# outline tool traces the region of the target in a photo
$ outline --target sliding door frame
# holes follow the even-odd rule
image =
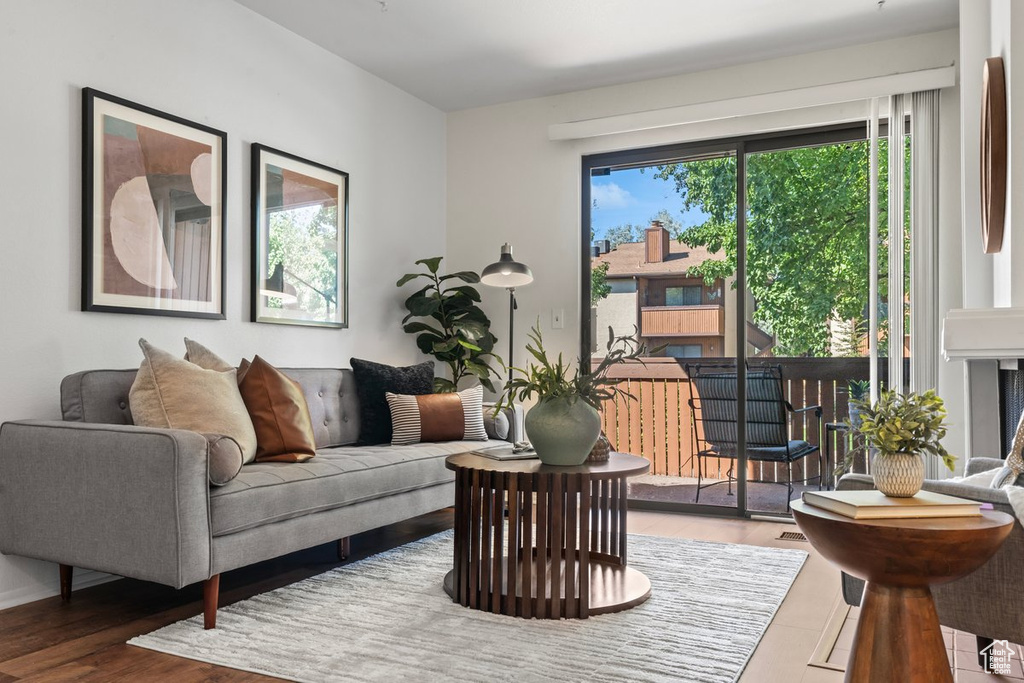
[[[616,170],[734,155],[736,159],[737,282],[746,288],[746,217],[746,158],[748,154],[867,140],[867,122],[853,122],[813,128],[610,152],[582,156],[581,170],[580,293],[580,362],[584,368],[589,368],[591,359],[591,255],[591,180],[595,172]],[[737,296],[736,315],[737,345],[735,358],[737,365],[737,427],[738,453],[736,468],[736,507],[727,507],[693,503],[673,503],[653,501],[629,500],[628,505],[633,508],[732,517],[748,517],[752,514],[747,510],[746,397],[745,367],[747,342],[746,329],[747,304],[745,296]],[[880,138],[888,133],[884,121],[880,126]]]

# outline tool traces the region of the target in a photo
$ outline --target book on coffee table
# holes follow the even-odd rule
[[[472,451],[472,454],[481,456],[500,461],[535,459],[539,458],[533,448],[521,449],[510,444],[506,446],[500,446]]]
[[[859,490],[855,491],[808,491],[803,493],[803,502],[854,519],[872,519],[981,516],[981,503],[934,492],[920,490],[915,496],[908,498],[891,498],[876,490]]]

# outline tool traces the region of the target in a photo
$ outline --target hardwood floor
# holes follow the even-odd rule
[[[127,639],[202,612],[201,583],[179,591],[145,582],[126,579],[75,591],[69,604],[57,596],[0,612],[0,683],[19,681],[44,682],[70,681],[99,682],[172,680],[176,683],[210,681],[227,683],[277,680],[266,677],[127,646]],[[777,540],[782,531],[795,531],[793,524],[716,518],[630,510],[629,531],[633,533],[802,549],[811,554],[741,677],[741,683],[839,683],[843,673],[807,665],[839,596],[839,572],[811,550],[809,543]],[[222,575],[221,605],[229,604],[323,572],[339,564],[336,544],[328,544]],[[442,511],[353,537],[348,563],[451,527],[451,511]],[[958,683],[980,680],[976,665],[970,669],[970,658],[960,653],[967,669],[957,672]],[[1000,677],[985,677],[987,681],[999,681]]]

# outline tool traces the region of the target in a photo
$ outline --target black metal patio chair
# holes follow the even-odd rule
[[[786,482],[763,479],[747,480],[753,483],[769,483],[785,485],[787,489],[786,511],[789,511],[793,488],[793,464],[815,453],[818,458],[818,477],[806,477],[796,483],[805,483],[816,478],[821,490],[824,476],[821,446],[803,439],[789,439],[793,416],[813,412],[819,424],[818,441],[822,432],[822,408],[816,405],[795,409],[785,398],[781,365],[747,367],[746,386],[747,462],[776,463],[784,466],[787,474]],[[734,464],[738,456],[738,384],[736,366],[688,364],[684,366],[690,381],[690,407],[694,448],[698,472],[697,503],[702,489],[726,482],[731,496],[734,477]],[[707,484],[703,483],[706,461],[711,458],[731,460],[726,480]]]

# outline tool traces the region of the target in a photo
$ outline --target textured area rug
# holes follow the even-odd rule
[[[653,593],[647,602],[631,610],[579,620],[528,620],[480,612],[453,603],[440,585],[452,562],[452,532],[445,532],[220,609],[217,630],[203,631],[201,614],[128,641],[133,645],[219,665],[310,683],[327,681],[478,682],[617,681],[713,683],[737,680],[807,557],[804,551],[635,535],[630,535],[630,564],[649,577]]]

